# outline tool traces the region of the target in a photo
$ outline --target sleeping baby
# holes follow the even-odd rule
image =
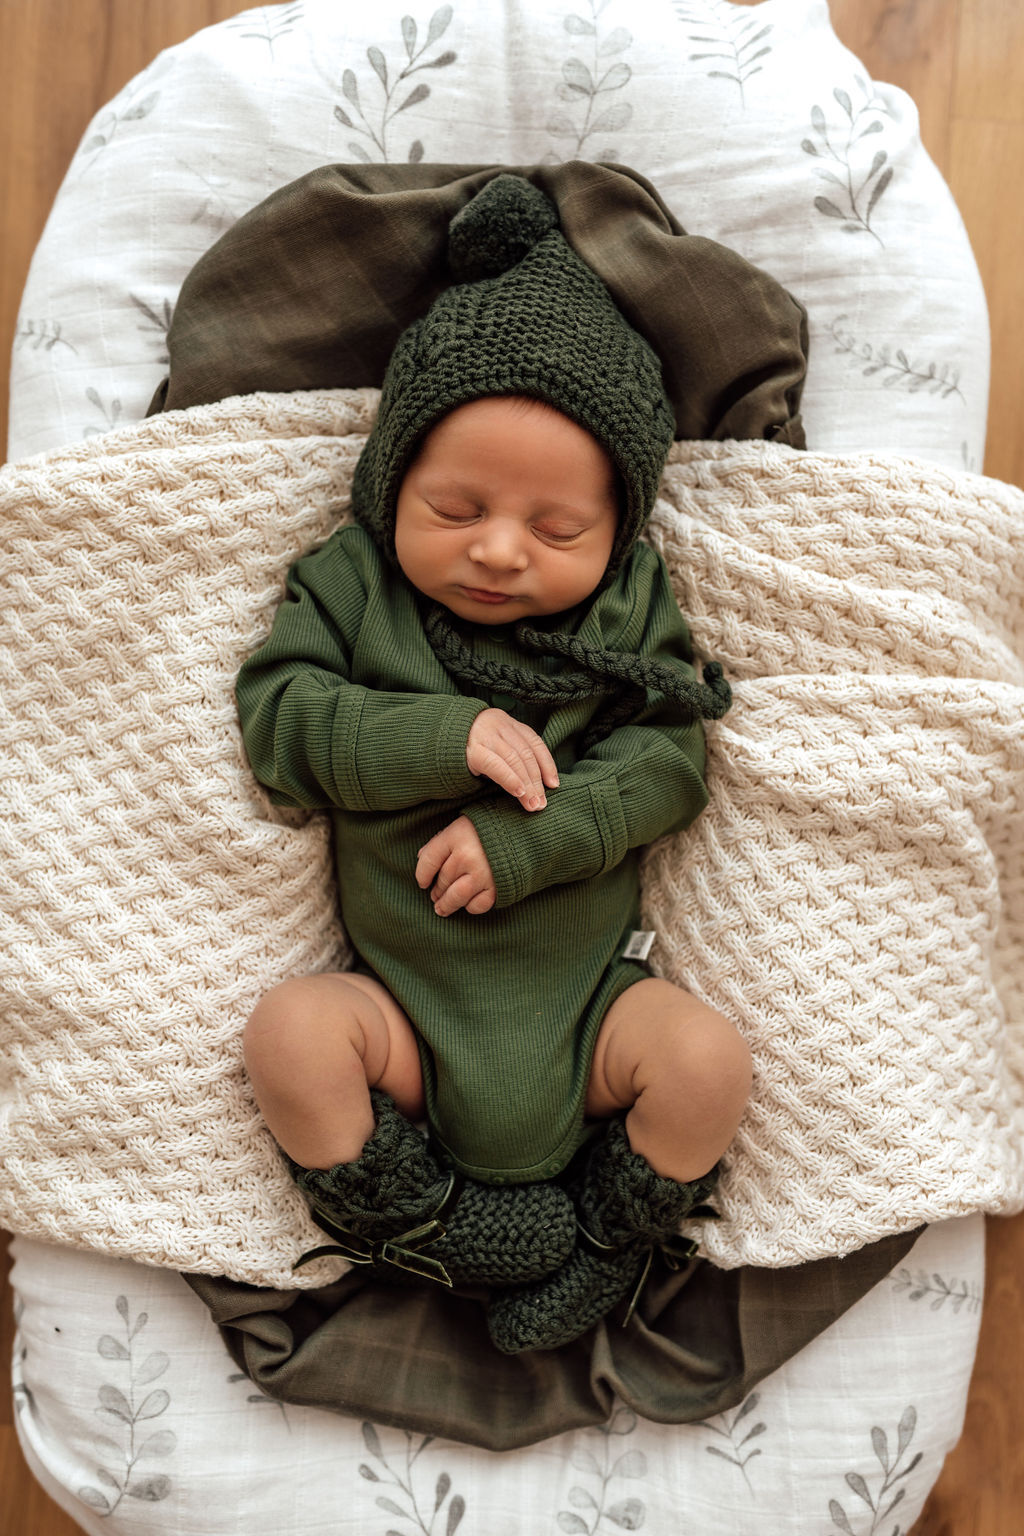
[[[354,474],[352,522],[294,565],[269,638],[241,669],[236,691],[250,764],[276,803],[331,812],[342,917],[356,954],[353,971],[288,979],[261,999],[245,1029],[245,1061],[260,1108],[318,1222],[351,1260],[455,1285],[487,1287],[487,1327],[504,1352],[554,1348],[582,1334],[631,1292],[655,1245],[670,1244],[682,1218],[702,1212],[750,1093],[750,1053],[729,1020],[646,966],[652,936],[639,933],[639,861],[647,843],[688,826],[707,803],[702,717],[721,717],[731,697],[716,663],[695,677],[691,641],[660,556],[640,540],[675,427],[658,360],[562,236],[553,203],[525,179],[504,174],[490,181],[451,221],[448,252],[455,281],[400,338],[384,380],[379,415]]]

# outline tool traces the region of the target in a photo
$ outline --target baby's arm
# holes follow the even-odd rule
[[[466,748],[467,764],[474,773],[489,777],[530,813],[546,806],[545,787],[556,788],[559,782],[557,769],[547,745],[533,729],[498,708],[489,708],[478,715],[471,728]],[[496,887],[487,857],[473,822],[463,814],[420,849],[415,874],[421,889],[429,888],[436,915],[444,917],[463,909],[476,916],[490,910],[496,900]]]
[[[633,721],[610,734],[561,775],[561,783],[542,813],[528,817],[506,796],[476,802],[465,812],[477,831],[496,885],[495,906],[508,906],[549,885],[590,878],[620,862],[631,849],[646,845],[660,835],[686,827],[706,805],[704,732],[701,720],[682,723],[676,705],[655,695]],[[638,574],[646,621],[635,651],[693,675],[689,632],[679,612],[664,565],[647,549]]]
[[[376,690],[350,681],[351,658],[367,603],[366,582],[374,580],[374,567],[361,568],[362,541],[337,538],[296,564],[288,576],[288,596],[277,612],[269,638],[242,666],[235,690],[251,768],[277,804],[315,808],[341,807],[361,812],[406,809],[430,800],[469,796],[480,784],[467,762],[466,743],[475,720],[487,708],[483,702],[453,694]]]

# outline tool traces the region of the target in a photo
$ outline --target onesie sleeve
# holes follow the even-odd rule
[[[681,722],[679,706],[663,695],[649,692],[645,709],[566,768],[559,764],[559,788],[548,791],[546,808],[529,814],[508,796],[492,796],[465,808],[480,836],[495,879],[498,906],[508,906],[550,885],[592,878],[615,866],[633,849],[688,826],[707,805],[704,728],[701,719]],[[660,560],[649,590],[650,606],[636,652],[679,670],[685,678],[694,679],[690,636],[671,589],[667,574]]]
[[[426,800],[464,796],[480,786],[466,765],[466,742],[473,721],[486,704],[454,694],[380,691],[351,681],[352,652],[367,611],[367,573],[362,562],[337,537],[295,564],[287,576],[287,596],[278,611],[268,640],[242,665],[235,688],[245,747],[252,768],[275,804],[313,809],[337,807],[359,811],[388,811],[412,807]],[[402,635],[388,637],[401,648]]]

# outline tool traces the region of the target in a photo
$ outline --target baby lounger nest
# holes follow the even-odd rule
[[[1019,1204],[1019,853],[1019,759],[1004,726],[1021,686],[1010,657],[1017,563],[1004,557],[1020,494],[956,471],[981,465],[987,382],[985,301],[958,212],[920,144],[912,102],[871,78],[832,33],[824,0],[768,0],[752,10],[716,1],[377,7],[358,16],[328,0],[298,0],[241,14],[163,54],[96,117],[76,155],[33,264],[17,329],[10,440],[17,481],[19,507],[1,693],[18,722],[0,743],[16,777],[5,825],[23,876],[16,915],[0,891],[5,1038],[0,1103],[4,1220],[15,1229],[17,1429],[30,1466],[88,1532],[365,1533],[408,1524],[517,1536],[521,1530],[690,1527],[735,1536],[859,1524],[853,1479],[908,1529],[959,1430],[980,1310],[982,1218],[941,1216]],[[684,1426],[644,1422],[612,1400],[601,1423],[501,1457],[403,1430],[268,1402],[232,1366],[205,1309],[173,1270],[319,1281],[333,1269],[292,1277],[289,1260],[318,1235],[278,1169],[240,1074],[236,1034],[251,999],[279,973],[344,961],[344,941],[325,896],[329,857],[320,823],[271,812],[243,766],[226,677],[269,624],[285,563],[345,510],[334,475],[350,468],[375,404],[371,393],[231,401],[135,426],[166,372],[165,334],[184,276],[217,236],[284,183],[336,160],[534,163],[577,157],[636,165],[685,225],[757,262],[807,306],[812,344],[802,410],[814,456],[749,443],[678,447],[654,525],[704,652],[726,659],[741,702],[711,741],[722,795],[697,842],[654,849],[647,865],[648,914],[665,971],[706,978],[751,1036],[763,1078],[729,1170],[728,1219],[708,1235],[727,1283],[758,1253],[780,1284],[808,1252],[850,1250],[876,1232],[936,1220],[884,1281],[730,1410]],[[278,909],[306,919],[296,947],[275,926]],[[858,990],[853,1031],[839,1032],[841,994]],[[255,482],[231,513],[230,483],[240,468]],[[118,1392],[138,1407],[138,1422],[111,1416]],[[135,688],[133,730],[110,724]],[[32,690],[23,671],[30,654],[44,666]],[[96,601],[76,603],[58,569]],[[300,483],[308,504],[283,508]]]

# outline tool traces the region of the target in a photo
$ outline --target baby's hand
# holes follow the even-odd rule
[[[467,741],[466,760],[470,772],[488,777],[520,801],[524,809],[532,811],[544,808],[547,802],[544,789],[558,787],[559,779],[553,757],[539,734],[501,709],[489,708],[479,713],[470,729]]]
[[[436,915],[444,917],[464,908],[469,914],[478,915],[487,912],[494,905],[496,894],[494,879],[482,842],[472,821],[467,816],[461,816],[419,849],[415,875],[418,885],[425,889],[430,886],[430,896]]]

